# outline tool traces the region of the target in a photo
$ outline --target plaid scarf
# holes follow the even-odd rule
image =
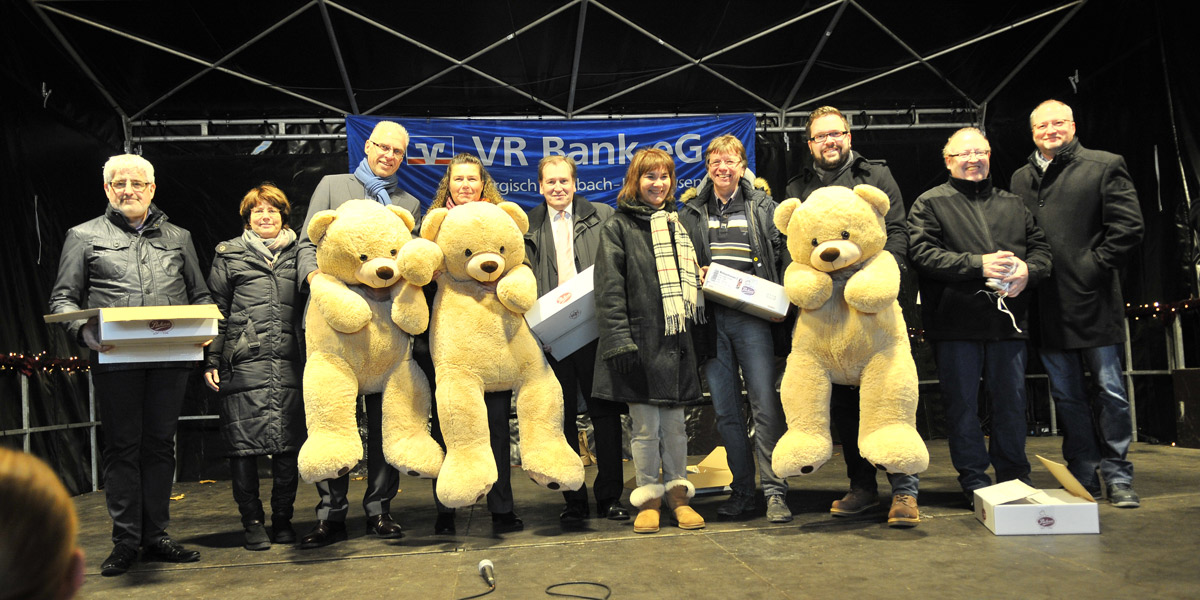
[[[698,267],[694,247],[685,229],[678,222],[678,213],[659,210],[651,215],[651,234],[657,272],[662,295],[665,324],[665,335],[673,335],[686,331],[686,319],[696,320],[703,310],[703,298],[698,293]],[[669,223],[675,223],[674,250],[672,246]],[[678,255],[678,267],[675,259]]]

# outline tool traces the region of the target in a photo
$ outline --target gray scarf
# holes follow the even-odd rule
[[[274,263],[280,252],[284,250],[294,243],[297,235],[289,228],[283,228],[274,239],[264,239],[252,230],[248,229],[244,231],[241,237],[248,247],[256,250],[263,255],[268,266],[273,267]]]

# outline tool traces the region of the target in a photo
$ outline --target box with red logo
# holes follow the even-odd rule
[[[790,304],[783,286],[750,274],[713,262],[709,267],[703,287],[706,298],[734,309],[765,319],[780,319],[786,316]]]
[[[975,516],[996,535],[1096,534],[1100,533],[1097,503],[1081,484],[1072,476],[1065,466],[1039,456],[1037,457],[1062,485],[1064,489],[1036,489],[1018,480],[1013,480],[975,490]]]
[[[217,320],[223,318],[215,304],[199,305],[126,307],[114,307],[45,315],[46,323],[80,320],[97,317],[100,342],[115,347],[98,355],[99,364],[169,361],[197,361],[203,358],[204,351],[200,344],[212,339],[217,335]]]
[[[533,306],[525,315],[526,321],[541,344],[546,347],[556,360],[562,360],[599,336],[593,292],[594,267],[589,267],[538,299]]]

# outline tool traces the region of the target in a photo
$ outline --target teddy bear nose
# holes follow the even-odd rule
[[[836,248],[828,248],[823,251],[819,255],[822,260],[826,262],[832,262],[836,260],[840,255],[840,251]]]
[[[498,269],[498,263],[494,261],[486,261],[480,265],[480,269],[487,273],[492,273]]]
[[[376,270],[376,274],[380,279],[387,280],[392,278],[394,274],[393,268],[386,266],[381,266]]]

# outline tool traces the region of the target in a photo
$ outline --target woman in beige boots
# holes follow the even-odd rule
[[[685,530],[704,528],[704,519],[687,505],[695,490],[686,473],[687,447],[683,406],[702,402],[693,337],[695,322],[703,310],[699,264],[707,264],[707,258],[698,256],[691,240],[702,232],[687,230],[677,216],[674,193],[676,185],[674,164],[670,155],[659,149],[644,149],[634,155],[619,195],[617,213],[604,224],[595,266],[595,291],[600,335],[593,389],[594,397],[627,403],[633,426],[632,453],[638,486],[630,496],[630,504],[639,511],[633,525],[636,533],[653,533],[659,530],[660,510],[665,497],[672,521]]]

